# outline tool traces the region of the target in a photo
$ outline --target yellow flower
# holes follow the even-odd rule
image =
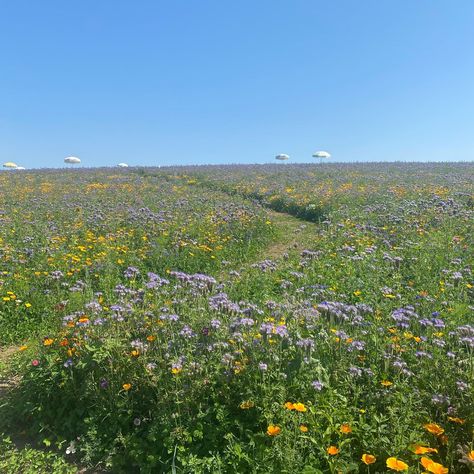
[[[392,384],[393,386],[393,382],[386,380],[384,380],[380,382],[382,386],[387,387],[391,386]]]
[[[134,357],[138,357],[140,354],[141,353],[137,350],[135,349],[131,351],[131,356]]]
[[[426,457],[422,457],[420,461],[423,467],[429,472],[435,474],[447,474],[449,471],[449,469],[445,467],[441,464],[437,463]]]
[[[375,463],[376,459],[377,458],[373,455],[369,454],[363,454],[361,460],[367,465],[369,465]]]
[[[28,346],[27,345],[23,345],[19,347],[19,351],[23,351],[26,350]]]
[[[293,405],[293,409],[299,412],[306,412],[307,410],[307,409],[303,403],[299,402],[294,404]]]
[[[289,402],[286,402],[284,405],[285,408],[289,410],[293,410],[294,408],[293,403]]]
[[[45,346],[49,346],[53,344],[54,342],[55,341],[51,338],[45,338],[43,341],[43,345]]]
[[[273,425],[269,425],[267,429],[267,434],[270,436],[276,436],[281,433],[281,429],[279,426]]]
[[[129,383],[124,383],[122,386],[125,391],[129,391],[131,389],[132,385]]]
[[[350,434],[352,432],[352,428],[351,427],[348,423],[345,423],[340,426],[340,432],[344,434]]]
[[[308,432],[308,427],[305,425],[300,425],[299,427],[300,431],[304,433]]]
[[[438,436],[444,433],[444,429],[442,427],[435,423],[428,423],[424,425],[424,427],[428,432],[437,436]]]
[[[468,460],[474,462],[474,450],[471,450],[467,455]]]
[[[244,401],[240,403],[239,407],[241,408],[239,409],[249,409],[255,406],[255,403],[253,401],[247,400],[249,401]]]
[[[460,424],[464,424],[466,421],[466,419],[462,419],[457,417],[452,417],[448,416],[448,420],[455,423]]]
[[[336,446],[332,445],[328,447],[327,450],[326,450],[329,455],[333,456],[338,454],[339,453],[339,449]]]
[[[400,460],[399,460],[395,457],[391,457],[386,460],[386,465],[389,469],[397,471],[403,471],[408,470],[408,465],[404,462]]]

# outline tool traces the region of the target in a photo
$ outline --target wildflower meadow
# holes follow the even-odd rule
[[[0,472],[225,473],[469,473],[474,467],[473,421],[474,345],[474,164],[452,164],[358,164],[268,165],[18,171],[0,173],[0,448]]]

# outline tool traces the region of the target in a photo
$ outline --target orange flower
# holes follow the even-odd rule
[[[425,430],[426,430],[430,433],[435,435],[438,436],[444,433],[444,429],[437,424],[435,423],[428,423],[424,425]]]
[[[369,454],[363,454],[361,459],[364,464],[369,465],[375,463],[376,459],[377,458],[373,455]]]
[[[132,385],[129,383],[124,383],[122,386],[125,391],[129,391],[131,389]]]
[[[304,433],[308,432],[308,427],[305,425],[300,425],[299,427],[300,431]]]
[[[281,430],[282,429],[278,426],[274,425],[269,425],[267,429],[267,434],[270,436],[276,436],[280,434]]]
[[[69,342],[66,338],[62,340],[61,339],[60,345],[61,347],[65,347],[68,346]]]
[[[155,336],[151,335],[150,335],[146,337],[147,341],[151,342],[155,340],[156,338]]]
[[[289,410],[293,410],[294,408],[293,403],[289,402],[286,402],[284,405],[285,408]]]
[[[473,463],[474,461],[474,450],[471,450],[467,455],[468,460],[472,461]]]
[[[412,452],[413,450],[414,454],[422,455],[428,453],[437,453],[438,451],[436,448],[426,447],[419,445],[415,445],[412,448]]]
[[[429,472],[435,474],[447,474],[449,471],[449,469],[445,467],[441,464],[437,463],[426,457],[422,457],[420,461],[423,467]]]
[[[448,420],[455,423],[460,424],[464,424],[466,421],[467,420],[456,417],[452,417],[448,416]]]
[[[307,410],[307,409],[303,403],[298,402],[298,403],[293,404],[293,409],[299,412],[306,412]]]
[[[352,428],[351,427],[348,423],[345,423],[340,426],[340,432],[344,434],[350,434],[352,432]]]
[[[328,447],[327,450],[326,450],[329,455],[333,456],[338,454],[339,453],[339,449],[336,446],[332,445]]]
[[[53,344],[54,343],[54,339],[50,338],[44,338],[43,343],[44,346],[49,346]]]
[[[404,462],[400,460],[399,460],[395,457],[391,457],[386,460],[386,465],[389,469],[397,471],[403,471],[408,470],[408,465]]]

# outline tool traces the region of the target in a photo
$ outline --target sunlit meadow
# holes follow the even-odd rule
[[[66,461],[54,472],[76,472],[74,466],[86,467],[90,472],[285,473],[469,472],[474,466],[473,424],[474,328],[474,164],[361,164],[357,165],[284,165],[6,172],[0,174],[0,346],[12,353],[1,372],[11,385],[0,395],[1,415],[0,428],[6,438],[25,437]]]

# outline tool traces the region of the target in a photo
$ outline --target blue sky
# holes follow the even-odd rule
[[[272,162],[276,153],[288,153],[294,163],[311,161],[311,153],[319,149],[330,150],[335,161],[451,160],[474,160],[474,2],[470,0],[211,0],[99,0],[63,1],[6,0],[0,3],[0,161],[12,160],[26,167],[62,166],[63,157],[74,153],[88,166],[113,165],[122,161],[137,165]]]

